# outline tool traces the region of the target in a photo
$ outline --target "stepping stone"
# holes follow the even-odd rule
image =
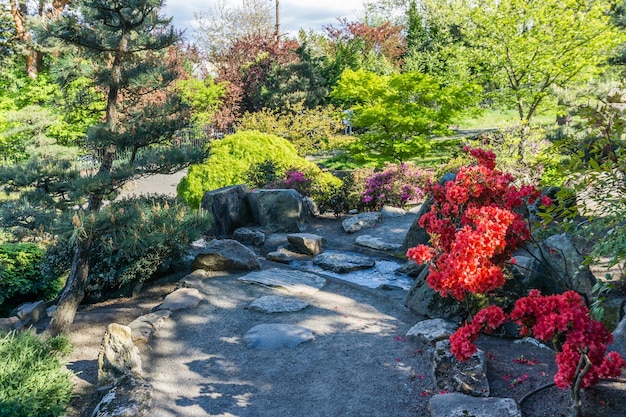
[[[301,310],[310,305],[308,303],[298,299],[275,296],[264,296],[252,302],[247,308],[264,313],[272,313],[293,312]]]
[[[384,242],[382,239],[378,238],[368,235],[360,235],[355,240],[355,245],[361,246],[376,250],[385,251],[399,251],[403,245],[400,244],[396,244]]]
[[[344,273],[375,267],[375,261],[367,257],[342,253],[325,252],[317,256],[313,260],[313,264],[330,271],[338,273]]]
[[[301,326],[286,324],[260,324],[250,329],[244,336],[244,340],[250,348],[264,350],[276,350],[286,348],[294,348],[300,344],[314,339],[314,333],[309,329]]]
[[[201,294],[196,288],[180,288],[166,296],[163,302],[156,310],[166,310],[175,311],[193,307],[200,303],[203,299]]]
[[[482,398],[474,397],[458,393],[436,394],[430,399],[428,407],[430,412],[430,417],[460,417],[464,416],[487,417],[522,417],[522,413],[516,401],[510,398],[496,398],[498,397]]]
[[[375,226],[382,218],[382,214],[379,212],[365,212],[346,219],[342,223],[342,227],[346,233],[354,233],[359,231],[365,228],[370,228]]]
[[[287,237],[288,241],[294,250],[297,252],[309,255],[316,255],[322,252],[322,247],[325,239],[321,236],[309,233],[295,233],[293,234],[288,234]]]
[[[418,323],[409,330],[406,335],[409,340],[415,339],[416,340],[427,343],[433,343],[442,340],[448,339],[459,327],[455,324],[445,320],[437,318],[437,319],[424,320]]]
[[[267,270],[250,273],[238,279],[240,281],[274,288],[295,294],[312,294],[316,292],[326,284],[326,279],[314,274],[300,271],[285,270],[276,268],[272,268]]]

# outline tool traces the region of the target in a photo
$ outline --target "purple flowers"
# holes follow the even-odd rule
[[[380,210],[383,206],[388,205],[399,207],[404,207],[408,204],[420,202],[424,196],[423,187],[430,176],[430,174],[423,170],[418,168],[411,164],[388,164],[384,171],[379,172],[366,179],[366,189],[362,194],[362,201],[366,207],[372,210]]]

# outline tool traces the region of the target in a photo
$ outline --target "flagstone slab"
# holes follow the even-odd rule
[[[325,285],[326,280],[318,275],[301,271],[291,270],[285,270],[276,268],[272,268],[267,270],[252,272],[238,279],[240,281],[269,287],[295,294],[312,294],[316,292]]]

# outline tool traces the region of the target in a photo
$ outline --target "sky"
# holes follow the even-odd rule
[[[300,28],[307,30],[321,31],[323,26],[331,24],[338,25],[337,17],[346,17],[349,21],[356,20],[358,16],[362,14],[364,0],[279,0],[281,32],[295,35]],[[173,17],[173,24],[178,29],[186,29],[185,36],[188,40],[193,40],[194,13],[206,10],[208,5],[214,4],[217,0],[166,0],[165,15]],[[241,7],[241,0],[227,0],[227,4],[237,7]],[[274,8],[274,0],[266,0],[271,3]]]

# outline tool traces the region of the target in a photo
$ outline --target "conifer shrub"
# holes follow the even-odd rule
[[[82,218],[75,217],[73,235],[91,227],[96,238],[90,253],[92,261],[89,273],[85,297],[86,301],[93,302],[120,296],[129,296],[138,291],[143,283],[152,277],[159,271],[167,271],[172,262],[176,262],[184,257],[190,242],[200,237],[210,226],[210,217],[204,213],[192,210],[180,200],[162,195],[145,195],[116,201],[102,209],[97,216]],[[56,245],[49,248],[45,258],[44,273],[51,276],[61,276],[69,270],[73,255],[72,234],[61,236]]]
[[[179,184],[177,189],[178,195],[193,208],[198,208],[205,192],[227,186],[245,183],[251,166],[269,161],[278,166],[286,167],[300,171],[312,180],[312,188],[321,193],[330,187],[340,185],[341,181],[329,173],[324,172],[313,163],[299,156],[294,146],[285,139],[277,136],[256,131],[240,131],[213,143],[210,150],[210,156],[205,163],[190,166],[188,174]]]
[[[71,381],[71,373],[63,368],[63,355],[69,352],[70,347],[68,339],[61,335],[44,341],[29,331],[19,333],[14,331],[9,333],[0,333],[0,357],[2,361],[0,368],[0,417],[55,417],[64,415],[72,393],[73,385]]]

